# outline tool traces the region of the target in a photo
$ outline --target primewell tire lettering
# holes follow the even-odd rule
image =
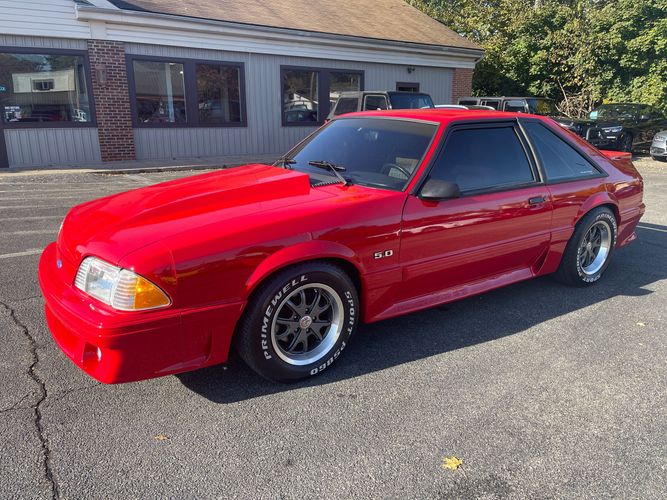
[[[272,359],[269,347],[269,332],[272,316],[275,311],[275,307],[283,297],[286,294],[293,288],[308,280],[305,275],[301,275],[300,278],[293,279],[282,287],[274,296],[264,312],[262,319],[262,324],[260,337],[261,339],[261,346],[265,359],[268,360]]]

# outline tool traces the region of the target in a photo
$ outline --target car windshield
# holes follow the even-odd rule
[[[437,125],[429,122],[413,121],[389,118],[340,118],[332,121],[287,155],[290,159],[287,166],[296,170],[308,173],[311,178],[311,183],[315,186],[339,181],[330,167],[323,167],[324,162],[335,166],[340,175],[352,183],[392,190],[403,190],[426,152],[437,129]]]
[[[430,95],[417,93],[403,92],[389,92],[390,101],[393,109],[412,109],[433,108],[434,104]]]
[[[590,113],[590,119],[595,120],[636,120],[642,106],[636,105],[610,104],[608,105],[602,105]]]
[[[527,99],[528,108],[530,113],[540,115],[554,115],[559,114],[555,105],[552,100],[546,99]]]

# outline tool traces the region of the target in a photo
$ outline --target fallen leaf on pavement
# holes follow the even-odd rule
[[[443,460],[442,467],[445,469],[455,470],[457,469],[462,465],[463,461],[460,459],[454,456],[450,457],[444,457]]]

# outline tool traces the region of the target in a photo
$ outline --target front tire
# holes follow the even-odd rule
[[[633,136],[629,133],[624,136],[622,143],[622,151],[632,153],[633,149]]]
[[[339,267],[327,262],[309,262],[288,268],[271,277],[258,288],[249,301],[237,331],[236,346],[241,357],[256,372],[269,380],[287,382],[303,379],[319,373],[331,366],[347,346],[357,326],[360,312],[358,295],[355,285],[347,274]]]
[[[567,245],[560,264],[555,276],[557,280],[569,285],[582,287],[592,285],[600,279],[608,266],[616,244],[617,228],[616,219],[612,211],[604,207],[600,207],[592,210],[581,219]]]

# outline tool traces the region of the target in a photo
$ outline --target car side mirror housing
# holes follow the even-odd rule
[[[433,178],[429,178],[420,190],[419,198],[426,201],[439,201],[456,198],[459,198],[461,194],[458,184],[453,182],[440,180]]]

